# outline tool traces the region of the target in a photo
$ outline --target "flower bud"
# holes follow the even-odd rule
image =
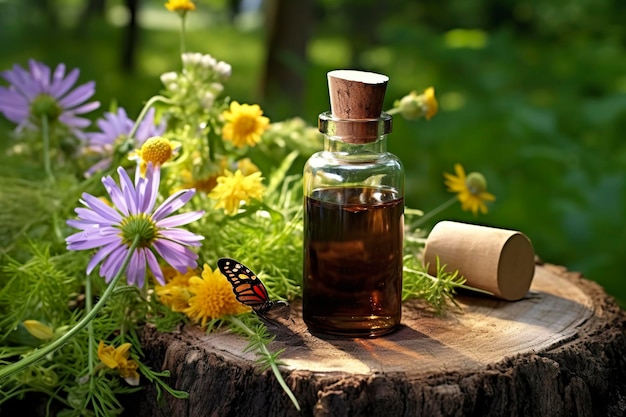
[[[467,175],[466,181],[466,185],[469,192],[473,195],[479,195],[487,190],[487,183],[486,179],[482,173],[476,172],[472,172]]]
[[[24,326],[29,333],[36,338],[42,340],[48,340],[52,338],[54,334],[53,330],[48,326],[44,324],[37,320],[25,320],[23,323]]]
[[[215,66],[214,68],[216,73],[219,75],[220,79],[224,80],[228,79],[231,75],[232,71],[232,69],[231,65],[223,61],[219,61]]]
[[[206,109],[210,109],[213,105],[215,101],[215,96],[214,94],[210,92],[206,92],[203,96],[201,100],[201,103],[202,107]]]
[[[176,72],[171,71],[169,72],[163,73],[160,77],[161,82],[165,85],[175,82],[177,81],[178,75]]]
[[[394,103],[394,107],[398,109],[402,116],[409,120],[412,120],[424,117],[428,120],[432,118],[438,111],[438,106],[433,87],[429,87],[422,94],[418,94],[414,91]]]
[[[217,62],[215,58],[208,54],[204,54],[206,55],[203,55],[200,61],[201,65],[205,68],[211,69],[215,66]]]

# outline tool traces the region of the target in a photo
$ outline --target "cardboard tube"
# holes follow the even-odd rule
[[[492,292],[496,297],[511,301],[519,300],[527,294],[533,278],[535,266],[534,253],[530,240],[522,233],[515,231],[448,221],[442,221],[435,225],[427,239],[424,254],[424,264],[428,266],[428,272],[432,275],[436,274],[437,256],[441,265],[446,265],[446,271],[458,271],[466,280],[466,285]]]

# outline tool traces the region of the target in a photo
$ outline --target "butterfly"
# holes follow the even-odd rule
[[[284,301],[278,301],[270,300],[267,289],[260,279],[247,267],[241,263],[233,259],[227,258],[220,258],[217,262],[218,267],[232,285],[233,291],[238,301],[251,307],[256,314],[268,319],[289,316],[289,304]]]

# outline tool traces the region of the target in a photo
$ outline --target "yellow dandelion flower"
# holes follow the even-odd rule
[[[225,315],[231,315],[240,314],[251,310],[250,308],[237,301],[232,290],[232,286],[216,267],[214,271],[205,263],[201,277],[191,277],[189,281],[189,289],[193,295],[189,300],[189,307],[183,311],[193,322],[200,323],[202,327],[206,326],[207,321],[221,317]]]
[[[444,173],[445,184],[450,192],[457,193],[457,197],[461,204],[463,210],[471,211],[475,216],[479,210],[484,214],[488,212],[484,201],[495,201],[495,196],[487,192],[487,183],[485,178],[481,173],[473,172],[466,176],[464,168],[461,164],[455,164],[455,170],[456,176],[448,173]]]
[[[263,115],[263,110],[257,105],[240,104],[234,100],[230,105],[230,109],[223,112],[222,115],[226,121],[222,134],[223,138],[232,142],[236,147],[241,148],[246,145],[253,146],[260,141],[262,133],[269,127],[269,119]]]
[[[103,341],[100,341],[97,352],[98,357],[104,365],[111,369],[117,369],[121,377],[124,378],[129,385],[137,386],[139,383],[138,365],[134,360],[130,359],[130,349],[132,345],[129,343],[125,343],[116,348],[111,345],[105,345]]]
[[[146,140],[139,150],[136,151],[131,157],[131,159],[138,160],[140,168],[141,176],[145,175],[148,163],[152,162],[154,166],[163,164],[172,158],[175,152],[175,149],[173,145],[167,138],[159,137],[153,137]]]
[[[183,12],[192,11],[196,9],[195,5],[192,1],[188,0],[168,0],[165,6],[169,11],[176,12]]]
[[[183,312],[183,310],[189,306],[188,301],[192,295],[189,291],[189,278],[199,275],[199,271],[193,269],[189,269],[184,273],[182,274],[173,268],[169,267],[163,268],[163,273],[166,281],[166,285],[155,285],[155,291],[161,303],[169,307],[173,312]]]
[[[263,178],[260,172],[256,172],[246,176],[238,169],[234,174],[226,169],[223,175],[217,178],[217,184],[213,190],[209,193],[208,197],[218,200],[216,208],[224,208],[225,213],[231,215],[236,214],[242,203],[246,204],[252,199],[261,199],[265,188],[262,183]]]

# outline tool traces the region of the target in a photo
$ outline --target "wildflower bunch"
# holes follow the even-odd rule
[[[217,60],[209,54],[193,53],[182,53],[182,70],[166,72],[159,77],[164,87],[163,95],[173,104],[166,109],[167,113],[176,121],[193,123],[200,127],[199,120],[213,118],[221,111],[222,107],[218,101],[218,98],[224,90],[224,83],[230,78],[232,69],[230,65],[222,61]]]

